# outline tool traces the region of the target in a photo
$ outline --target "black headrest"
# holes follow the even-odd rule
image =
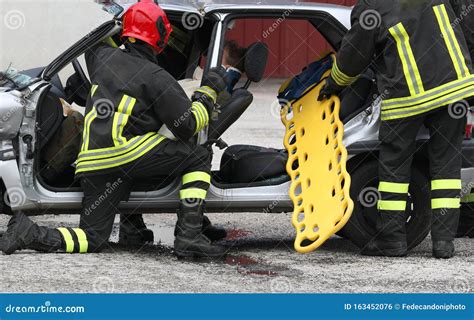
[[[246,53],[245,60],[245,71],[249,80],[253,82],[259,82],[263,77],[265,69],[267,64],[268,56],[268,47],[265,43],[261,42],[256,42],[249,46]]]

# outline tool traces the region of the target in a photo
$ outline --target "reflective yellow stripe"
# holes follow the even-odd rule
[[[459,179],[441,179],[437,180],[433,180],[431,183],[431,190],[453,190],[459,189],[459,191],[462,187],[462,181]]]
[[[72,238],[72,236],[69,230],[65,228],[58,228],[57,230],[61,233],[65,242],[66,246],[66,247],[65,251],[68,253],[73,253],[74,251],[74,242]]]
[[[433,7],[435,14],[447,48],[459,79],[465,78],[466,76],[471,75],[465,61],[465,58],[462,52],[458,41],[455,34],[450,20],[444,4],[443,4]]]
[[[400,23],[395,26],[389,29],[389,31],[395,40],[397,44],[397,48],[402,64],[405,76],[411,95],[419,94],[424,92],[423,84],[421,78],[417,64],[410,43],[410,38],[407,32],[402,23]]]
[[[466,196],[461,199],[461,202],[464,203],[474,203],[474,193],[470,193],[472,194]]]
[[[202,189],[196,188],[187,188],[189,189],[184,189],[180,191],[180,198],[181,200],[186,199],[205,199],[207,194],[207,191]]]
[[[458,198],[438,198],[436,199],[432,199],[432,209],[455,208],[460,208],[460,199]]]
[[[195,131],[196,133],[200,131],[209,124],[209,117],[208,112],[204,105],[202,103],[198,102],[194,102],[192,106],[192,112],[194,115],[196,119],[196,129]]]
[[[413,96],[408,97],[396,98],[388,100],[384,100],[382,103],[382,110],[389,110],[397,108],[405,107],[409,107],[414,105],[418,105],[427,102],[429,102],[434,99],[439,98],[457,91],[467,88],[472,85],[474,80],[474,76],[470,75],[468,78],[460,80],[455,80],[427,91],[425,93]]]
[[[77,228],[73,228],[73,229],[77,236],[79,245],[79,253],[87,253],[88,248],[88,244],[87,237],[85,233],[82,229]]]
[[[211,88],[208,86],[203,86],[196,90],[196,92],[199,92],[205,94],[211,98],[214,103],[216,103],[217,99],[217,95],[216,91]]]
[[[194,110],[192,110],[192,112],[194,116],[196,121],[196,125],[195,134],[201,131],[203,127],[201,117],[198,111]]]
[[[83,138],[82,151],[87,151],[89,147],[90,135],[90,127],[93,120],[97,118],[97,112],[94,106],[93,108],[87,115],[85,119]]]
[[[123,135],[123,131],[126,125],[136,103],[136,99],[127,95],[124,95],[121,101],[117,110],[114,115],[112,131],[112,137],[115,146],[119,146],[127,142],[127,139]]]
[[[378,203],[378,210],[393,211],[405,211],[406,209],[406,201],[392,200],[379,200]]]
[[[88,150],[89,144],[90,125],[93,120],[97,117],[97,113],[95,109],[95,107],[93,107],[91,111],[86,115],[84,123],[83,138],[83,142],[81,148],[82,151]],[[91,97],[93,97],[98,89],[98,85],[92,85],[91,90]]]
[[[92,85],[91,90],[91,96],[92,98],[95,94],[97,89],[98,89],[98,85]]]
[[[76,169],[76,174],[78,173],[87,172],[117,167],[131,162],[146,154],[147,153],[163,141],[166,138],[156,133],[149,138],[133,149],[126,149],[125,153],[119,156],[111,157],[99,160],[95,160],[94,157],[91,157],[86,160],[81,160],[77,162]]]
[[[212,182],[211,181],[211,177],[208,173],[204,172],[194,172],[186,174],[185,174],[182,179],[182,184],[184,185],[193,182],[198,181],[202,181],[208,183]]]
[[[387,182],[381,181],[379,185],[379,186],[378,190],[382,192],[397,193],[403,194],[407,194],[409,189],[409,184],[407,183],[399,183]]]
[[[396,119],[404,118],[428,112],[437,108],[443,107],[447,107],[451,104],[470,97],[474,96],[474,82],[468,87],[453,93],[442,96],[435,100],[429,101],[423,104],[414,107],[410,107],[400,108],[392,110],[382,110],[381,115],[381,119],[384,121]]]
[[[351,84],[357,80],[358,76],[352,77],[347,75],[341,71],[337,64],[337,62],[334,62],[331,73],[332,77],[339,86],[347,86]]]
[[[156,133],[148,133],[147,135],[135,137],[131,139],[126,143],[118,147],[111,147],[85,151],[80,153],[78,157],[78,161],[77,162],[98,160],[101,159],[121,156],[135,149],[141,145],[150,138],[156,136]]]
[[[113,37],[109,37],[103,41],[108,44],[112,47],[114,48],[118,48],[119,47],[112,38]]]

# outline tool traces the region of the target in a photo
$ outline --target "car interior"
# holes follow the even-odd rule
[[[54,191],[76,191],[81,189],[74,177],[74,169],[72,165],[60,175],[59,179],[46,181],[42,173],[48,164],[43,157],[45,148],[60,128],[65,119],[60,98],[71,104],[84,107],[90,84],[78,60],[74,59],[72,66],[75,72],[63,83],[57,74],[51,78],[51,86],[40,98],[37,111],[38,131],[36,148],[40,156],[36,157],[35,168],[37,179],[47,188]],[[213,172],[213,183],[222,189],[283,184],[289,180],[286,169],[287,150],[241,145],[235,145],[227,148],[222,157],[219,171]],[[224,133],[241,117],[253,102],[252,84],[263,81],[270,49],[263,39],[257,39],[248,47],[245,57],[245,76],[244,83],[239,83],[230,98],[222,107],[222,113],[217,121],[211,121],[208,136],[210,142],[224,147],[226,142],[219,141]],[[177,34],[169,47],[160,55],[160,65],[178,80],[192,77],[195,69],[203,65],[202,57],[206,57],[215,22],[206,19],[202,28],[192,32],[182,32],[181,17],[171,15],[170,19]],[[371,103],[374,90],[373,74],[368,73],[347,90],[342,98],[341,118],[346,122]],[[134,191],[156,190],[161,188],[170,181],[165,177],[152,182],[134,186]],[[26,70],[25,73],[38,76],[44,68]]]

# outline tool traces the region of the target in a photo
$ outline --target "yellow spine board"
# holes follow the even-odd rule
[[[322,102],[317,101],[324,82],[308,90],[304,96],[288,105],[282,108],[282,120],[286,128],[284,144],[289,153],[289,157],[286,169],[292,180],[289,192],[294,208],[292,223],[296,230],[296,237],[294,245],[297,252],[308,253],[316,249],[346,224],[352,213],[354,204],[349,195],[350,185],[350,176],[346,169],[347,151],[342,142],[344,126],[339,117],[340,99],[334,96]]]

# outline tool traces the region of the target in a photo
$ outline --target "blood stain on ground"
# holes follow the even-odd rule
[[[251,232],[239,229],[232,229],[228,231],[226,239],[227,240],[236,240],[240,238],[243,238],[251,234]]]

